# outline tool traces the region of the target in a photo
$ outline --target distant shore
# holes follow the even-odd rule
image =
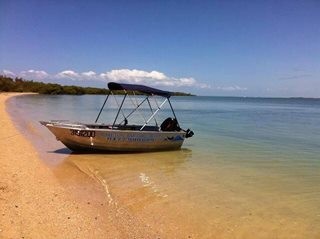
[[[87,87],[83,87],[72,85],[62,85],[54,83],[46,83],[37,81],[27,80],[20,78],[13,78],[6,76],[0,75],[0,92],[30,92],[42,94],[55,95],[82,95],[86,94],[99,95],[105,95],[110,93],[110,90],[105,88]],[[173,96],[195,96],[189,93],[178,92],[173,92]],[[113,93],[122,95],[125,93],[121,90],[117,91],[113,91]],[[135,92],[135,94],[142,94],[139,92]]]
[[[6,101],[11,97],[23,94],[20,93],[0,93],[0,121],[1,125],[0,130],[1,139],[0,150],[0,169],[1,173],[0,186],[0,238],[124,238],[130,236],[120,230],[109,213],[103,190],[91,179],[83,175],[64,175],[69,178],[74,177],[84,185],[89,185],[88,187],[76,188],[72,191],[79,191],[78,194],[71,193],[69,188],[64,187],[56,176],[40,159],[34,147],[21,134],[15,127],[6,110]]]

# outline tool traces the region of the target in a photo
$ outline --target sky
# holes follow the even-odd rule
[[[67,1],[0,0],[0,74],[39,81],[82,86],[105,87],[109,81],[143,84],[166,90],[188,92],[199,95],[222,96],[288,97],[320,97],[320,0],[257,0],[247,1],[243,0],[211,1],[89,1]]]

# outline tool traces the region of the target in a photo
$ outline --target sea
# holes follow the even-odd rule
[[[201,96],[187,96],[171,97],[171,101],[181,128],[194,130],[194,136],[185,140],[181,150],[163,152],[107,154],[74,154],[56,139],[39,121],[44,120],[57,119],[81,122],[94,122],[106,96],[86,95],[78,96],[56,95],[26,95],[12,98],[7,103],[9,113],[22,133],[33,143],[44,163],[54,171],[63,168],[65,164],[75,172],[87,175],[104,190],[106,203],[115,216],[128,221],[128,228],[133,220],[135,226],[144,225],[163,238],[320,238],[320,99],[292,98],[207,97]],[[98,121],[111,124],[122,97],[117,95],[104,109]],[[129,123],[147,119],[151,115],[146,105],[136,115]],[[167,105],[156,118],[158,125],[172,111]],[[159,98],[151,102],[154,109],[161,104]],[[129,105],[124,105],[124,115],[129,113]],[[139,100],[135,101],[130,98],[129,103],[137,104]],[[118,120],[123,118],[121,111]],[[66,173],[65,178],[71,177]]]

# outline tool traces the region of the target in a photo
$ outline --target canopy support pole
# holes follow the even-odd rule
[[[106,98],[102,106],[102,108],[101,108],[99,113],[95,121],[96,124],[98,120],[100,116],[100,114],[101,114],[104,107],[107,101],[110,94],[111,93],[109,93]]]
[[[167,97],[160,105],[157,110],[153,113],[147,121],[140,129],[140,131],[142,131],[144,127],[148,124],[151,119],[154,118],[154,117],[161,108],[165,103],[168,99]]]
[[[150,102],[148,98],[147,98],[150,109],[153,114],[153,109]],[[155,123],[157,127],[158,125],[156,118],[154,117]]]
[[[122,107],[124,102],[127,95],[127,93],[126,93],[122,101],[116,116],[114,121],[112,127],[113,128],[119,115],[120,111],[122,111]]]
[[[167,98],[171,109],[175,119],[176,119],[179,127],[180,127],[179,124],[179,123],[174,111],[169,98]]]
[[[125,118],[127,118],[133,114],[136,110],[138,110],[139,107],[147,100],[149,96],[147,96],[143,101],[136,105],[133,106],[137,107],[131,111]],[[120,124],[124,122],[125,120],[126,119],[122,120]],[[131,100],[130,96],[129,97]],[[146,121],[145,118],[144,120]]]

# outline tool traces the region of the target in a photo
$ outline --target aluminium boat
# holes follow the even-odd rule
[[[98,151],[121,152],[137,152],[152,151],[175,150],[180,149],[185,139],[193,136],[195,134],[189,129],[185,130],[181,128],[169,98],[174,94],[171,92],[157,89],[142,85],[130,84],[126,84],[111,82],[108,84],[109,92],[98,114],[94,123],[81,123],[62,120],[40,121],[41,124],[45,126],[55,135],[57,140],[62,142],[68,148],[73,151]],[[113,122],[109,124],[103,123],[98,123],[99,118],[111,94],[118,106]],[[149,118],[143,117],[143,122],[139,124],[129,124],[130,119],[136,111],[141,111],[142,106],[149,108]],[[170,107],[172,115],[164,120],[159,126],[156,117],[158,113],[167,102]],[[124,111],[124,104],[129,98],[134,107],[131,108],[129,114],[127,107]],[[117,99],[119,91],[123,91],[123,97],[120,104]],[[151,101],[152,97],[154,101],[152,106]],[[158,102],[160,97],[161,103]],[[132,100],[133,97],[137,99]]]

